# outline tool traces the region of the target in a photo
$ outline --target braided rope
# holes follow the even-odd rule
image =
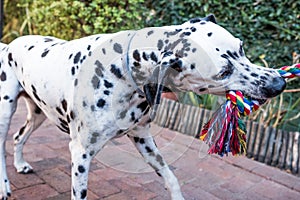
[[[247,146],[246,143],[246,127],[244,123],[241,119],[241,116],[246,116],[259,109],[260,105],[260,102],[256,100],[250,100],[243,96],[242,91],[229,91],[226,95],[227,102],[221,106],[212,116],[210,120],[204,125],[202,130],[196,137],[206,142],[209,146],[209,153],[216,153],[222,156],[226,155],[230,152],[234,155],[241,154],[245,154]],[[281,76],[285,78],[292,78],[297,76],[300,77],[300,63],[290,66],[285,66],[277,70]]]
[[[279,69],[278,70],[279,73],[282,77],[287,78],[292,78],[298,76],[296,77],[300,77],[300,63],[296,64],[292,66],[285,66]]]
[[[238,109],[240,114],[244,116],[250,115],[253,112],[259,109],[260,105],[258,101],[254,100],[250,100],[243,96],[242,92],[238,91],[229,91],[226,95],[226,99],[236,105]],[[290,66],[285,66],[278,69],[279,74],[283,77],[286,78],[300,77],[300,63]]]

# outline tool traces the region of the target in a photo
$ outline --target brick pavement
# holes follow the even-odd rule
[[[266,165],[251,160],[245,157],[234,157],[230,156],[222,158],[215,156],[208,156],[206,152],[207,146],[199,141],[187,136],[153,125],[152,132],[155,136],[159,148],[179,180],[182,187],[183,196],[188,200],[197,199],[260,199],[264,200],[273,199],[300,199],[300,178]],[[39,130],[34,133],[25,146],[24,153],[25,157],[34,168],[34,173],[25,175],[16,173],[13,164],[13,156],[12,135],[23,123],[26,115],[26,110],[23,103],[20,103],[12,123],[7,142],[7,158],[8,172],[13,192],[11,199],[21,200],[36,200],[40,199],[55,200],[70,199],[70,154],[68,150],[69,137],[46,121]],[[92,164],[89,176],[89,186],[88,195],[89,199],[118,200],[129,200],[133,199],[144,200],[151,199],[155,200],[170,199],[168,192],[164,188],[163,181],[147,166],[127,138],[123,137],[110,142],[96,157]]]

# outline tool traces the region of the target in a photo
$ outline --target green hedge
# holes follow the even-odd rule
[[[144,16],[146,9],[143,4],[144,0],[89,0],[84,1],[64,0],[60,1],[26,0],[5,0],[5,22],[6,26],[5,31],[5,41],[8,42],[22,34],[33,34],[50,35],[69,40],[93,34],[115,32],[128,29],[137,29],[143,27],[145,23]]]
[[[270,66],[279,66],[290,64],[292,59],[291,52],[299,50],[300,42],[300,2],[297,0],[288,0],[252,1],[248,0],[238,1],[231,1],[227,0],[223,1],[207,0],[202,1],[194,0],[150,0],[93,0],[79,1],[68,0],[58,1],[26,0],[5,0],[5,20],[6,28],[5,34],[13,37],[7,37],[6,41],[10,41],[19,34],[26,34],[31,33],[35,34],[52,35],[66,39],[71,39],[97,33],[105,33],[128,29],[136,29],[147,26],[159,26],[173,24],[179,24],[191,18],[198,16],[204,16],[210,13],[214,13],[218,20],[219,24],[226,28],[234,35],[240,38],[244,41],[246,52],[249,58],[255,62],[262,64],[260,56],[265,59]]]
[[[214,13],[219,24],[244,41],[245,49],[248,56],[252,61],[263,64],[259,57],[263,57],[270,66],[279,66],[291,64],[293,51],[299,51],[300,45],[300,0],[288,0],[252,1],[248,0],[238,1],[231,1],[227,0],[223,1],[207,0],[202,1],[188,0],[182,1],[157,0],[148,2],[147,6],[152,8],[155,12],[146,23],[151,26],[153,25],[158,26],[172,23],[177,24],[196,16],[204,16],[210,13]]]

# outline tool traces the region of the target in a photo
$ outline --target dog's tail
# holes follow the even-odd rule
[[[3,53],[2,53],[6,48],[8,45],[0,42],[0,53],[1,57],[0,58],[1,58]]]
[[[4,53],[8,45],[0,42],[0,61],[1,63],[0,64],[4,63],[3,62]]]

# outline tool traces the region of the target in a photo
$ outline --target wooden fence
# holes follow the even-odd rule
[[[299,169],[300,165],[299,161],[300,147],[300,132],[290,132],[281,130],[277,130],[271,127],[265,127],[256,122],[246,121],[247,131],[247,157],[252,158],[260,162],[286,170],[296,175],[300,175]],[[167,99],[163,99],[158,109],[156,117],[153,122],[160,126],[189,135],[194,136],[200,131],[204,123],[208,121],[213,112],[209,110],[203,109],[193,106],[181,104],[172,100]]]

